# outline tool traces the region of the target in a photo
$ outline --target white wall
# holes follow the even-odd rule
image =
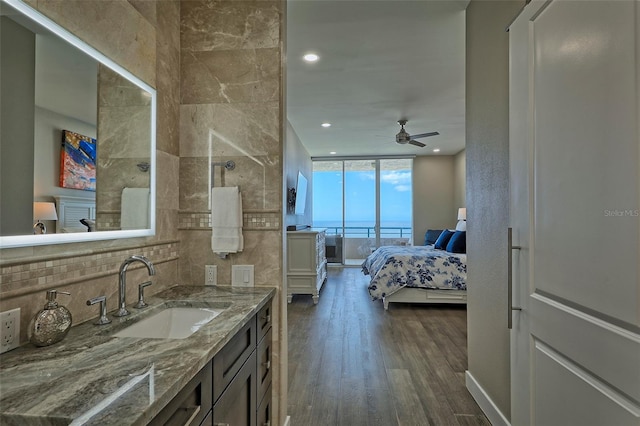
[[[468,326],[468,372],[504,417],[510,419],[510,354],[507,315],[507,237],[509,194],[508,99],[509,66],[508,59],[508,34],[505,27],[525,3],[521,1],[504,1],[472,0],[467,9],[466,42],[466,179],[468,278],[467,322]]]
[[[285,185],[287,189],[296,187],[297,177],[299,171],[307,178],[308,183],[305,212],[305,215],[296,215],[291,211],[287,209],[285,217],[285,227],[291,225],[312,225],[312,213],[313,205],[312,194],[313,187],[312,162],[309,154],[304,147],[294,129],[287,120],[284,154],[284,177]]]
[[[35,107],[35,141],[36,153],[34,163],[35,167],[34,174],[34,191],[33,195],[35,201],[53,201],[52,197],[56,195],[62,195],[95,199],[95,192],[59,187],[60,159],[60,152],[62,144],[62,130],[68,130],[95,138],[96,134],[96,126],[39,107]]]
[[[413,245],[420,245],[424,244],[424,236],[427,229],[435,229],[454,228],[456,223],[456,214],[458,206],[454,204],[454,156],[419,156],[414,158],[413,167]]]
[[[454,174],[454,207],[458,208],[462,207],[466,207],[466,151],[464,150],[455,155],[453,160]]]
[[[4,236],[31,234],[33,223],[33,162],[34,148],[33,137],[35,78],[35,56],[34,51],[35,35],[7,17],[0,17],[1,45],[0,49],[2,69],[0,76],[1,125],[0,130],[0,192],[2,196],[2,202],[0,206],[0,234]]]

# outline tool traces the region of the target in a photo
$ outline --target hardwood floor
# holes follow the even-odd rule
[[[381,301],[372,302],[366,289],[367,279],[358,268],[330,268],[327,281],[323,287],[318,305],[314,305],[310,296],[297,294],[288,308],[289,356],[289,382],[288,409],[292,426],[341,425],[348,426],[371,425],[389,426],[398,425],[491,425],[466,389],[464,382],[464,373],[467,364],[466,341],[466,308],[458,306],[421,306],[393,303],[385,313]]]

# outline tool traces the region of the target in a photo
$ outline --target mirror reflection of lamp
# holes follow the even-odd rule
[[[34,202],[34,212],[33,217],[36,222],[33,227],[33,234],[46,234],[46,225],[41,221],[48,220],[52,220],[56,221],[58,219],[54,202]]]

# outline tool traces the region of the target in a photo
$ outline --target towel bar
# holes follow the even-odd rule
[[[221,166],[225,168],[227,170],[234,170],[236,165],[234,161],[230,160],[229,160],[225,162],[212,162],[211,165],[211,188],[215,187],[214,183],[215,169],[216,166]]]

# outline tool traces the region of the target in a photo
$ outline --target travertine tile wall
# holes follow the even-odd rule
[[[204,281],[204,266],[208,264],[218,265],[218,283],[229,284],[231,280],[231,266],[235,264],[250,264],[255,266],[255,285],[276,286],[281,290],[274,301],[274,370],[272,387],[274,395],[274,424],[282,424],[286,411],[286,307],[281,296],[283,285],[282,260],[283,252],[282,217],[283,171],[283,61],[282,36],[284,24],[284,1],[247,1],[187,0],[181,2],[181,28],[180,185],[179,203],[180,215],[180,277],[184,283],[199,284]],[[209,199],[211,190],[210,163],[232,160],[237,164],[233,171],[215,167],[213,176],[214,186],[238,186],[242,194],[244,251],[221,259],[212,253]]]
[[[98,125],[97,144],[98,160],[96,166],[96,179],[101,184],[97,186],[96,197],[96,227],[97,231],[112,230],[119,230],[121,221],[121,195],[124,188],[150,188],[150,173],[138,167],[140,163],[150,163],[150,153],[146,141],[150,140],[151,120],[151,98],[141,89],[106,66],[98,65]]]
[[[0,311],[21,307],[21,341],[26,341],[27,327],[32,317],[44,304],[46,290],[54,288],[71,292],[73,296],[59,300],[71,310],[76,324],[98,316],[94,308],[86,306],[85,301],[89,298],[101,294],[107,295],[109,311],[117,306],[117,276],[119,263],[131,254],[147,255],[157,265],[158,273],[153,278],[154,284],[147,289],[150,295],[179,283],[178,274],[178,258],[180,244],[178,240],[178,159],[179,69],[179,22],[180,6],[178,1],[142,1],[133,3],[123,0],[84,1],[80,0],[28,0],[29,4],[84,40],[158,90],[157,143],[156,155],[159,171],[157,178],[157,229],[154,237],[75,244],[0,249]],[[137,267],[131,271],[131,282],[147,280],[146,270]],[[135,300],[137,288],[131,285],[127,295],[128,300]]]
[[[280,2],[264,1],[254,2],[191,0],[181,2],[180,190],[179,200],[182,249],[180,275],[185,283],[202,284],[205,264],[218,264],[218,283],[230,283],[231,264],[255,264],[256,285],[276,285],[282,281],[280,266],[281,261],[282,173],[281,44],[280,35],[282,8]],[[210,162],[223,162],[232,159],[236,164],[234,171],[215,166],[213,177],[215,186],[239,186],[242,194],[245,228],[245,248],[242,253],[230,255],[227,259],[219,259],[212,253],[210,239]]]
[[[71,309],[76,323],[95,317],[94,307],[84,306],[86,298],[105,293],[109,299],[109,309],[115,309],[117,290],[117,264],[131,253],[148,255],[159,267],[149,294],[177,284],[203,284],[204,264],[219,264],[219,283],[230,283],[230,264],[254,264],[257,285],[277,286],[282,292],[282,152],[283,148],[282,41],[285,2],[264,1],[118,0],[25,0],[30,4],[157,89],[157,233],[155,237],[124,240],[0,250],[0,310],[21,306],[23,323],[27,324],[44,302],[44,290],[54,288],[72,292],[74,297],[64,303]],[[236,170],[223,172],[216,167],[215,185],[240,186],[243,198],[245,250],[240,254],[221,260],[212,254],[208,189],[209,140],[215,161],[235,160]],[[273,364],[274,424],[283,424],[286,413],[286,304],[279,292],[274,303],[274,357]],[[131,271],[131,281],[146,280],[146,269],[137,267]]]

